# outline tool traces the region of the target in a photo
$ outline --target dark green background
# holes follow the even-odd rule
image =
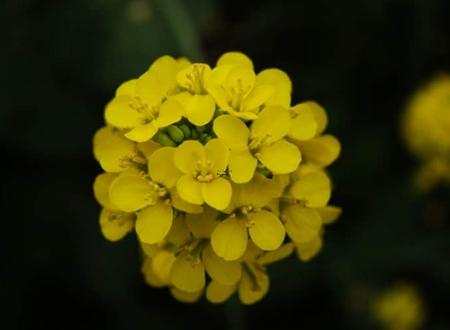
[[[412,176],[419,163],[404,149],[398,129],[401,112],[410,94],[435,74],[450,70],[450,2],[446,0],[263,1],[175,0],[3,0],[0,5],[0,80],[1,222],[0,329],[253,329],[291,327],[306,329],[379,329],[366,310],[371,297],[398,280],[411,280],[421,291],[428,309],[427,329],[438,330],[450,329],[450,248],[449,189],[441,187],[429,195],[421,195],[413,189]],[[329,131],[340,138],[343,148],[342,155],[330,171],[336,185],[332,201],[345,209],[342,218],[326,231],[324,249],[320,256],[308,264],[301,264],[294,256],[270,268],[272,283],[270,292],[262,302],[250,307],[242,307],[235,301],[220,307],[203,302],[193,305],[179,304],[164,290],[153,289],[145,285],[139,270],[139,252],[133,235],[114,245],[101,237],[97,222],[99,207],[92,197],[92,181],[100,171],[91,154],[92,135],[103,123],[103,108],[120,82],[141,74],[155,58],[163,54],[184,55],[213,64],[219,55],[230,50],[242,50],[253,59],[257,69],[278,67],[288,72],[294,81],[294,102],[313,99],[325,105],[330,118]]]

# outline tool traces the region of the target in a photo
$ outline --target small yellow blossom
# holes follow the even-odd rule
[[[256,119],[261,106],[273,95],[275,88],[270,84],[264,83],[264,80],[257,80],[255,72],[253,70],[253,64],[245,55],[237,53],[227,53],[222,56],[217,63],[217,67],[213,69],[206,83],[206,88],[209,94],[213,97],[220,109],[243,119],[249,120]]]
[[[425,320],[425,310],[424,305],[417,288],[410,284],[406,283],[398,283],[397,285],[379,295],[374,302],[373,307],[373,316],[383,325],[385,330],[412,330],[421,329]]]
[[[270,180],[258,174],[253,181],[246,184],[237,185],[233,185],[233,198],[230,207],[224,211],[230,215],[216,226],[211,236],[211,244],[215,252],[221,257],[229,261],[238,259],[246,252],[248,241],[248,235],[257,246],[263,250],[275,250],[280,247],[283,242],[285,235],[285,229],[282,223],[276,214],[263,208],[272,200],[280,195],[282,190],[278,189],[278,179]]]
[[[293,144],[283,139],[289,132],[291,124],[291,120],[288,111],[279,106],[268,106],[260,113],[258,118],[254,120],[249,128],[240,120],[236,117],[229,115],[224,115],[217,118],[214,122],[214,131],[221,141],[222,141],[231,149],[229,163],[231,178],[235,183],[244,183],[250,181],[253,176],[259,161],[259,163],[266,167],[275,174],[285,174],[295,171],[301,160],[301,154],[298,148]]]
[[[402,122],[403,126],[403,134],[407,145],[413,154],[422,160],[423,167],[418,171],[417,178],[417,182],[419,187],[424,190],[428,190],[440,182],[450,184],[450,75],[442,75],[434,79],[427,85],[415,93],[411,99],[407,108]]]
[[[177,76],[176,76],[178,84],[184,91],[176,96],[177,101],[184,107],[184,114],[189,121],[195,125],[200,126],[204,125],[211,121],[215,112],[215,100],[207,92],[205,88],[205,80],[212,70],[207,64],[196,63],[178,72]]]
[[[190,203],[200,205],[205,202],[209,205],[219,210],[225,209],[231,200],[232,190],[230,182],[226,179],[220,176],[226,169],[228,162],[228,150],[220,140],[216,139],[212,139],[204,146],[200,143],[196,141],[186,141],[177,148],[173,158],[177,168],[183,173],[175,185],[181,198]]]
[[[269,291],[270,281],[267,269],[271,264],[288,257],[295,251],[300,260],[306,262],[316,256],[323,247],[325,226],[336,221],[343,210],[330,204],[331,182],[325,170],[340,154],[340,142],[331,135],[324,135],[328,120],[325,110],[317,103],[309,101],[291,105],[292,83],[287,73],[274,67],[257,72],[250,58],[239,52],[228,52],[221,56],[213,68],[205,63],[191,63],[186,59],[175,59],[169,56],[160,57],[139,77],[123,83],[105,109],[105,126],[98,130],[93,139],[94,155],[104,171],[94,181],[94,196],[102,207],[99,220],[101,232],[107,240],[118,241],[130,233],[136,233],[142,252],[142,271],[145,282],[154,288],[167,288],[176,300],[186,303],[196,302],[203,296],[212,303],[223,303],[236,293],[243,304],[252,304],[261,300]]]

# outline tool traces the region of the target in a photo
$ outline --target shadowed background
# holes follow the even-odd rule
[[[417,285],[425,300],[428,317],[425,329],[440,330],[450,329],[449,311],[450,301],[450,191],[441,187],[427,196],[414,191],[412,176],[419,163],[404,148],[399,131],[400,115],[409,95],[435,74],[450,70],[450,2],[443,0],[379,0],[318,1],[120,0],[5,0],[0,4],[1,70],[0,142],[2,179],[0,192],[2,205],[0,295],[0,329],[256,329],[296,325],[304,329],[378,329],[367,310],[371,297],[397,280],[407,280]],[[103,109],[120,83],[142,73],[156,57],[166,54],[214,63],[221,54],[230,50],[241,50],[253,59],[257,70],[278,66],[291,76],[294,86],[293,102],[315,99],[327,109],[330,121],[328,130],[342,141],[342,155],[330,170],[335,186],[332,202],[344,208],[343,217],[326,231],[324,251],[308,264],[300,263],[294,256],[269,268],[272,289],[263,301],[251,307],[240,306],[236,301],[217,306],[202,301],[192,306],[176,302],[167,291],[146,286],[140,272],[139,253],[135,237],[131,234],[118,243],[108,243],[101,235],[98,224],[99,207],[93,198],[92,184],[101,167],[93,160],[91,143],[94,132],[103,124]]]

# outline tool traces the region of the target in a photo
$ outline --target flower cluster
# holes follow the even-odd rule
[[[420,188],[427,190],[439,183],[445,183],[450,184],[450,76],[444,75],[435,78],[426,86],[414,94],[406,111],[403,120],[403,129],[405,140],[411,152],[422,160],[422,166],[417,175],[417,182]]]
[[[267,293],[269,285],[267,265],[287,257],[295,250],[302,261],[308,261],[318,253],[322,246],[323,227],[337,219],[341,212],[339,207],[328,205],[331,193],[331,183],[324,169],[338,157],[341,146],[335,137],[323,134],[327,124],[326,111],[313,101],[291,105],[291,81],[286,73],[277,69],[267,69],[256,74],[251,60],[240,52],[230,52],[221,56],[214,68],[202,63],[191,63],[183,58],[177,60],[169,56],[158,58],[142,76],[122,84],[105,110],[106,125],[97,132],[94,138],[94,155],[105,172],[97,177],[94,184],[95,196],[103,208],[99,219],[102,233],[108,240],[116,241],[135,230],[143,252],[142,270],[148,284],[157,287],[168,287],[175,298],[185,302],[194,302],[206,291],[206,298],[213,303],[223,302],[236,292],[244,304],[256,303]]]

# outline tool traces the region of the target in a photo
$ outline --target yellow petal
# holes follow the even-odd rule
[[[254,120],[258,118],[258,115],[255,113],[256,109],[253,111],[238,111],[230,110],[226,111],[233,115],[244,120],[245,121],[249,121]]]
[[[176,149],[171,147],[162,147],[155,151],[149,158],[148,163],[148,167],[149,173],[153,181],[157,182],[162,184],[169,189],[175,186],[177,181],[182,174],[176,167],[173,160],[174,158],[174,154]]]
[[[285,174],[290,173],[296,170],[301,160],[301,154],[299,150],[295,145],[284,140],[279,140],[271,145],[262,147],[256,155],[260,162],[275,174]]]
[[[184,104],[186,117],[189,121],[195,125],[200,126],[205,125],[210,122],[213,117],[215,110],[215,103],[213,98],[209,95],[190,95],[189,100]]]
[[[142,250],[144,252],[144,256],[147,256],[151,258],[157,255],[161,250],[158,245],[159,244],[150,244],[144,243],[138,240]]]
[[[226,146],[233,150],[241,151],[249,149],[248,148],[249,129],[242,121],[235,117],[230,115],[222,115],[214,120],[213,129],[215,133],[223,142]]]
[[[213,280],[214,281],[211,281],[207,287],[206,293],[206,297],[209,302],[216,304],[222,303],[229,299],[234,292],[236,291],[237,287],[236,285],[224,285],[220,283]]]
[[[220,175],[226,168],[228,164],[229,152],[228,148],[224,144],[220,139],[211,139],[205,146],[207,154],[207,158],[211,163],[211,169],[215,174],[213,175]]]
[[[263,255],[258,258],[258,263],[261,265],[268,265],[273,263],[284,259],[291,255],[295,247],[293,243],[289,241],[289,243],[284,244],[279,248],[277,250],[265,252]]]
[[[152,269],[155,275],[159,278],[160,282],[166,285],[170,285],[170,271],[175,260],[175,256],[172,252],[161,250],[152,258]]]
[[[252,267],[251,272],[247,271],[243,273],[242,279],[239,286],[239,297],[242,303],[246,305],[254,304],[259,301],[267,294],[269,287],[269,279],[268,275],[264,272],[256,268]]]
[[[142,114],[130,107],[130,103],[132,102],[132,97],[125,95],[121,95],[116,97],[106,106],[105,113],[105,119],[107,123],[116,127],[123,128],[129,128],[137,126],[140,124],[143,117]]]
[[[296,248],[297,254],[300,260],[304,262],[306,262],[310,260],[318,254],[322,248],[322,240],[320,236],[316,236],[315,238],[308,242],[304,243],[296,243]]]
[[[173,222],[170,230],[165,238],[165,241],[169,242],[175,245],[176,246],[180,246],[186,243],[187,243],[187,241],[191,239],[191,236],[189,228],[186,223],[184,215],[179,215],[179,216],[175,218]]]
[[[116,211],[111,211],[106,209],[102,209],[99,220],[101,231],[103,235],[107,240],[115,242],[121,239],[128,233],[133,229],[134,223],[134,215]]]
[[[179,102],[174,98],[168,98],[160,107],[157,119],[155,121],[155,126],[160,128],[168,126],[181,120],[183,113],[183,109]]]
[[[250,205],[257,208],[261,208],[267,206],[272,199],[281,197],[285,186],[289,182],[286,182],[286,176],[275,176],[271,179],[267,178],[260,174],[256,173],[250,182],[243,184],[233,184],[233,196],[231,204],[234,208]]]
[[[203,92],[203,82],[205,75],[208,75],[211,70],[208,64],[200,63],[194,63],[181,70],[177,73],[176,78],[178,85],[186,89],[192,93],[199,94]]]
[[[279,219],[272,213],[264,210],[251,214],[250,218],[252,225],[249,229],[249,233],[252,240],[258,247],[264,250],[275,250],[279,248],[283,242],[285,237],[285,230],[283,225]]]
[[[327,206],[320,208],[317,209],[321,217],[322,221],[322,223],[327,225],[333,223],[339,218],[342,213],[342,208],[336,206],[332,206],[330,205],[331,206]]]
[[[259,257],[265,252],[262,250],[253,243],[252,240],[249,240],[247,246],[246,250],[244,254],[238,261],[243,262],[248,262],[252,263],[256,262]]]
[[[104,208],[111,210],[117,209],[115,205],[111,201],[109,195],[109,190],[110,186],[113,181],[118,175],[114,173],[102,173],[95,178],[94,185],[94,195],[99,204]]]
[[[232,108],[229,103],[231,99],[226,90],[215,81],[211,79],[211,80],[207,81],[206,85],[205,86],[207,90],[209,95],[211,95],[215,102],[219,108],[225,111],[229,111],[233,109]],[[213,70],[214,72],[217,68]]]
[[[173,90],[176,86],[176,74],[180,67],[180,63],[171,56],[166,55],[160,57],[153,62],[149,69],[152,74],[157,77],[158,85],[161,92],[165,95]]]
[[[198,301],[201,297],[203,291],[193,292],[193,293],[180,290],[175,287],[171,287],[170,290],[171,295],[177,300],[183,303],[194,303]]]
[[[232,190],[230,182],[224,178],[219,177],[208,183],[201,183],[201,191],[203,199],[207,204],[216,209],[220,210],[224,210],[230,203],[232,194]]]
[[[285,220],[285,225],[286,231],[289,236],[294,242],[299,243],[305,243],[312,240],[319,235],[322,226],[322,222],[320,216],[316,210],[299,206],[300,205],[290,205],[283,211],[282,215]]]
[[[242,151],[231,151],[229,158],[229,168],[230,176],[233,182],[238,183],[247,183],[253,178],[257,164],[257,160],[252,156],[248,150]]]
[[[133,141],[139,142],[143,142],[147,141],[153,137],[159,129],[156,127],[154,122],[150,122],[150,123],[143,125],[141,125],[137,126],[127,133],[125,135],[127,138]]]
[[[315,208],[324,207],[328,202],[330,198],[331,194],[331,186],[330,181],[327,175],[322,171],[315,171],[309,173],[302,176],[295,182],[294,182],[289,191],[289,195],[305,203],[307,207]]]
[[[303,102],[308,105],[312,112],[316,121],[318,126],[316,134],[318,135],[322,134],[325,130],[327,126],[328,122],[328,119],[327,114],[324,108],[319,104],[313,101],[306,101],[308,102]]]
[[[134,154],[135,144],[122,136],[121,133],[110,127],[103,127],[96,132],[93,143],[94,149],[94,156],[99,162],[102,168],[107,172],[121,172],[126,168],[124,165],[124,160],[129,159]]]
[[[279,106],[271,106],[267,107],[259,113],[258,118],[252,123],[251,130],[251,135],[260,138],[264,138],[264,143],[269,144],[279,140],[285,136],[289,131],[291,123],[291,119],[287,109]]]
[[[158,243],[164,239],[170,230],[173,222],[173,208],[163,201],[161,200],[154,205],[149,206],[139,212],[137,216],[136,225],[136,231],[141,241],[148,244]]]
[[[298,140],[308,140],[313,138],[316,134],[318,130],[318,125],[315,118],[314,114],[309,105],[305,102],[306,103],[301,103],[293,107],[291,110],[295,117],[292,120],[289,135],[291,137]]]
[[[241,276],[241,266],[239,262],[235,261],[226,261],[216,255],[209,244],[202,252],[202,257],[205,268],[208,274],[213,280],[218,282],[224,285],[234,285],[240,280]]]
[[[183,212],[194,214],[198,214],[203,212],[203,207],[199,205],[192,204],[182,199],[179,195],[176,188],[174,188],[170,190],[170,197],[172,204],[174,208]]]
[[[199,260],[195,260],[189,255],[185,253],[181,253],[176,259],[172,267],[170,276],[172,284],[178,289],[190,293],[194,293],[200,291],[204,288],[205,284],[205,273],[203,263]]]
[[[123,83],[117,88],[116,93],[115,95],[118,96],[125,96],[123,95],[131,96],[135,94],[135,90],[137,79],[133,79]]]
[[[145,258],[141,268],[141,272],[143,273],[144,277],[145,280],[147,284],[153,287],[160,288],[165,286],[168,284],[163,281],[154,273],[152,263],[152,259],[150,258]]]
[[[325,167],[331,164],[336,160],[340,153],[341,147],[339,142],[334,136],[330,135],[325,135],[306,141],[297,141],[295,142],[301,151],[304,158],[306,160],[321,167]]]
[[[240,52],[227,52],[220,57],[217,62],[217,66],[228,65],[241,65],[250,69],[253,70],[253,64],[250,58],[246,55]]]
[[[231,217],[218,224],[211,235],[211,244],[214,251],[217,255],[228,261],[236,260],[242,256],[246,250],[248,238],[247,229],[244,221]]]
[[[186,214],[186,223],[192,234],[195,238],[204,239],[209,239],[215,227],[220,223],[216,220],[219,213],[214,209],[209,207],[205,207],[204,211],[200,214]]]
[[[235,93],[241,95],[246,96],[253,88],[255,81],[255,74],[253,70],[245,66],[239,65],[230,70],[227,76],[226,80],[224,84],[225,89],[230,92],[234,90],[235,92],[230,94],[232,95]]]
[[[178,70],[184,69],[184,68],[188,67],[191,63],[189,59],[185,57],[181,57],[176,59],[177,63]]]
[[[136,83],[136,94],[143,103],[151,107],[159,106],[165,96],[165,92],[162,79],[156,72],[147,71],[139,77]]]
[[[174,162],[178,169],[184,173],[192,174],[192,172],[196,170],[197,162],[199,161],[204,162],[206,159],[206,150],[204,146],[198,141],[189,140],[184,142],[177,147],[174,156]]]
[[[176,188],[178,193],[181,198],[189,203],[199,205],[203,204],[204,200],[202,190],[202,184],[194,179],[188,174],[179,178],[177,182]]]
[[[266,105],[279,105],[288,108],[290,107],[292,86],[291,80],[287,74],[281,70],[273,68],[262,70],[257,76],[256,79],[256,85],[264,84],[268,84],[274,86],[274,92],[272,96],[266,101]]]
[[[250,111],[260,107],[270,98],[274,91],[274,89],[272,86],[264,84],[265,85],[256,85],[248,95],[243,101],[241,105],[240,111]]]
[[[148,141],[140,143],[138,143],[137,146],[140,152],[148,159],[154,151],[155,151],[162,146],[161,145],[151,140]]]
[[[120,174],[111,184],[109,192],[110,198],[113,204],[119,209],[126,212],[133,212],[155,203],[159,197],[147,180],[138,173],[131,171],[127,171]]]

